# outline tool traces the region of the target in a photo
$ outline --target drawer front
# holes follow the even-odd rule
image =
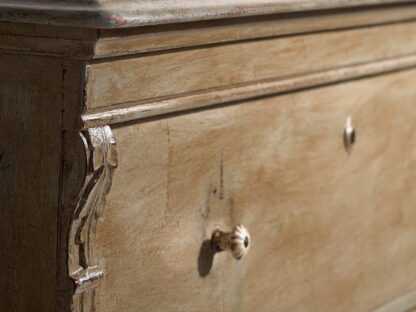
[[[416,22],[410,22],[344,30],[275,37],[224,44],[203,46],[199,48],[183,49],[132,56],[117,60],[106,60],[93,61],[88,65],[85,92],[85,106],[90,110],[108,106],[196,92],[211,89],[243,85],[250,83],[299,75],[399,57],[412,54],[416,51]]]
[[[416,286],[416,153],[416,103],[415,69],[283,95],[264,98],[211,109],[112,126],[117,145],[118,167],[114,172],[111,190],[107,197],[107,205],[97,227],[97,249],[105,268],[105,275],[94,300],[98,311],[365,311],[370,311]],[[250,231],[252,243],[248,254],[238,261],[228,252],[212,253],[208,243],[215,228],[230,230],[235,224],[243,224]],[[344,128],[349,115],[356,130],[356,142],[348,153],[343,140]]]

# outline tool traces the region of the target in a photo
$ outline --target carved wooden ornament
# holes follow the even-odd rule
[[[105,206],[105,199],[111,187],[112,181],[112,172],[117,166],[117,156],[115,142],[112,132],[109,126],[90,128],[87,131],[79,133],[84,143],[87,169],[84,183],[81,189],[72,220],[69,236],[68,264],[69,274],[74,283],[75,288],[73,298],[72,311],[91,311],[95,288],[98,284],[104,273],[104,269],[100,263],[95,249],[96,231],[97,220],[100,216]]]

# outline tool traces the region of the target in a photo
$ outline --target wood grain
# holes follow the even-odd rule
[[[118,126],[113,129],[116,140],[119,165],[113,176],[112,189],[107,198],[107,207],[98,224],[99,241],[97,245],[106,265],[106,272],[95,302],[98,311],[284,311],[371,311],[416,287],[416,246],[415,242],[416,214],[413,208],[416,196],[413,186],[416,181],[416,151],[414,126],[416,89],[414,85],[415,69],[397,73],[261,99],[229,106]],[[238,263],[227,253],[208,254],[203,252],[205,243],[217,227],[228,230],[237,223],[244,224],[250,232],[252,240],[250,253]],[[352,151],[347,153],[343,145],[342,133],[349,115],[358,135]],[[211,268],[201,260],[201,255],[211,257]]]
[[[175,97],[162,98],[151,100],[134,102],[123,105],[119,105],[89,110],[82,115],[85,128],[100,126],[108,124],[114,124],[131,121],[183,111],[205,108],[210,106],[248,99],[261,96],[283,93],[311,87],[365,77],[408,68],[416,66],[416,56],[411,55],[409,56],[347,67],[321,72],[282,79],[272,79],[244,85],[205,91],[186,95],[179,95]]]
[[[199,48],[173,51],[169,53],[156,53],[123,59],[98,62],[88,65],[88,80],[86,84],[86,95],[85,104],[88,109],[141,100],[239,84],[259,81],[263,79],[274,79],[326,70],[333,68],[375,61],[412,54],[416,51],[416,23],[402,23],[382,26],[312,34],[243,42]]]
[[[96,238],[96,224],[105,207],[105,200],[106,196],[110,190],[112,181],[112,173],[117,166],[117,157],[114,137],[108,125],[103,127],[91,128],[80,134],[82,140],[84,145],[86,174],[73,214],[68,239],[68,268],[69,274],[74,282],[75,288],[73,300],[73,311],[81,312],[94,311],[94,306],[95,290],[103,276],[104,272],[96,251],[97,247]]]
[[[239,18],[199,22],[127,28],[105,29],[99,30],[95,51],[94,58],[98,58],[179,48],[201,45],[259,38],[305,33],[310,32],[334,30],[338,29],[407,21],[415,19],[416,11],[414,4],[401,5],[384,7],[369,7],[357,9],[344,9],[340,11],[319,11]]]
[[[61,60],[54,58],[16,56],[0,54],[0,216],[0,311],[55,311],[57,258],[57,229],[60,175],[61,149],[61,133],[62,81],[63,73]]]
[[[229,0],[225,1],[215,0],[199,0],[195,1],[183,0],[176,1],[166,0],[142,0],[138,1],[122,0],[71,0],[63,1],[45,0],[34,3],[30,0],[13,1],[9,0],[3,0],[0,4],[0,20],[5,21],[72,26],[95,28],[116,28],[195,21],[247,16],[332,9],[385,4],[397,4],[409,2],[414,0],[255,0]]]
[[[73,219],[73,215],[79,199],[79,195],[87,174],[85,159],[85,146],[80,137],[80,130],[82,127],[82,121],[80,117],[83,111],[83,107],[82,103],[85,72],[85,63],[79,61],[66,59],[62,61],[63,67],[62,88],[61,134],[62,141],[61,156],[61,165],[58,219],[57,220],[58,227],[57,240],[57,258],[58,264],[55,281],[57,290],[56,303],[56,311],[66,312],[71,310],[71,302],[73,301],[74,287],[74,283],[69,273],[68,258],[69,260],[68,249],[69,237],[68,237]]]
[[[194,46],[276,36],[331,30],[372,25],[410,21],[416,19],[416,8],[413,3],[390,6],[372,6],[359,9],[355,8],[345,9],[341,11],[319,11],[248,17],[163,25],[109,29],[88,29],[84,28],[22,23],[0,22],[0,50],[16,54],[27,54],[65,56],[71,58],[84,59],[101,58]]]
[[[5,52],[19,54],[30,54],[62,56],[77,58],[86,57],[93,54],[95,44],[97,36],[97,31],[90,29],[83,29],[75,27],[55,27],[47,25],[23,24],[4,22],[0,22],[0,50]]]
[[[416,1],[385,0],[258,0],[197,1],[137,0],[5,1],[0,2],[0,252],[0,311],[32,312],[189,311],[265,311],[340,311],[410,312],[416,305],[415,185],[416,180],[415,109],[416,87]],[[251,234],[250,252],[238,263],[230,253],[217,251],[210,241],[214,229],[228,234],[236,224],[243,224]],[[347,151],[344,146],[343,131],[349,116],[357,132],[357,142]]]

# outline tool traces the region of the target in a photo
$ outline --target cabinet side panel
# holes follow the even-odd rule
[[[57,225],[61,147],[61,125],[62,81],[63,73],[61,59],[30,56],[4,55],[0,56],[0,210],[0,311],[54,311],[56,291],[55,285],[56,267]]]

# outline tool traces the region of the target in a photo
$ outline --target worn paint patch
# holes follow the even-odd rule
[[[120,25],[125,25],[128,23],[126,19],[122,16],[119,14],[112,12],[107,12],[106,15],[108,21],[113,24]]]

